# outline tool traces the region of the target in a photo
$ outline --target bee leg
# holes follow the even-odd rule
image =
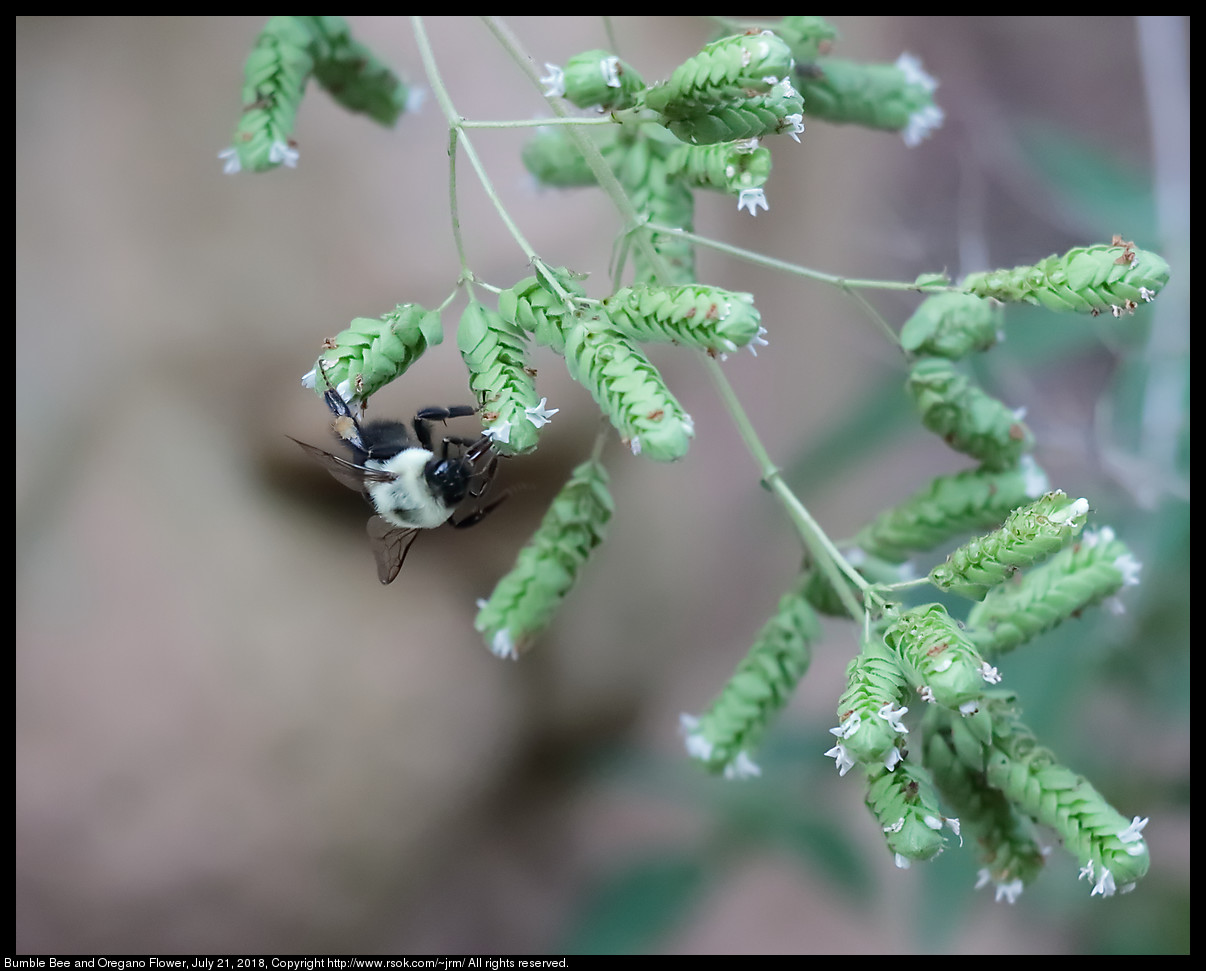
[[[437,421],[444,422],[451,418],[468,416],[476,413],[476,409],[470,406],[462,405],[445,408],[437,407],[429,407],[421,409],[416,413],[413,423],[413,428],[422,447],[428,450],[432,450],[432,445],[430,424]]]
[[[511,490],[507,490],[487,505],[467,515],[458,521],[448,520],[450,525],[458,529],[468,528],[479,523],[490,513],[509,497]]]

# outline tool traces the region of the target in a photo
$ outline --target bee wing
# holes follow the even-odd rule
[[[377,565],[379,579],[382,584],[389,584],[395,579],[411,546],[417,537],[420,529],[394,526],[379,516],[373,516],[368,520],[367,531],[372,549]]]
[[[292,439],[320,464],[324,466],[336,480],[355,491],[367,494],[366,482],[391,482],[397,477],[392,473],[360,465],[346,460],[312,445]]]

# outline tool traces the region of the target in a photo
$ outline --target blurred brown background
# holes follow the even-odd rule
[[[654,356],[698,426],[691,455],[668,468],[608,447],[618,513],[610,536],[545,639],[518,665],[490,657],[472,627],[474,604],[506,569],[568,469],[589,451],[596,409],[551,353],[537,358],[541,390],[560,411],[535,456],[508,463],[507,479],[526,486],[479,529],[423,535],[395,585],[380,588],[362,530],[366,510],[284,437],[322,442],[328,415],[298,383],[326,335],[406,301],[439,305],[459,272],[447,218],[447,129],[432,100],[389,131],[344,112],[312,84],[298,118],[299,168],[225,178],[218,157],[237,121],[242,66],[261,19],[16,19],[16,354],[16,951],[21,952],[261,951],[536,952],[557,949],[614,863],[689,843],[709,825],[705,810],[590,770],[585,753],[618,749],[677,766],[677,713],[705,708],[791,580],[801,554],[697,361],[675,348]],[[699,197],[698,231],[823,271],[891,279],[1030,261],[1093,238],[1015,153],[1018,126],[1036,119],[1085,139],[1140,173],[1153,167],[1152,101],[1179,112],[1177,58],[1142,55],[1134,19],[1096,18],[838,19],[843,56],[887,61],[910,49],[937,78],[948,124],[916,150],[891,135],[809,122],[801,145],[776,139],[768,211],[751,220],[726,197]],[[858,902],[833,894],[823,876],[757,842],[733,858],[656,947],[673,953],[889,951],[939,946],[917,937],[910,897],[924,875],[895,870],[861,804],[860,786],[819,757],[854,642],[850,626],[834,622],[785,721],[808,727],[806,799],[861,845],[880,891]],[[852,302],[825,288],[701,251],[701,279],[756,295],[772,343],[759,357],[735,356],[725,368],[775,460],[789,466],[841,418],[872,382],[901,380],[899,359]],[[1067,372],[1008,390],[1027,405],[1055,485],[1159,503],[1179,485],[1093,450],[1094,409],[1113,359],[1096,351]],[[590,294],[602,297],[616,220],[599,192],[540,192],[519,164],[523,131],[473,131],[472,139],[525,235],[549,262],[591,271]],[[928,478],[966,463],[918,429],[801,496],[832,536],[842,536]],[[545,104],[475,19],[434,17],[427,24],[445,81],[461,113],[475,119],[541,117]],[[1067,922],[994,903],[984,890],[943,949],[1059,952],[1083,946]],[[663,77],[711,36],[706,20],[616,18],[620,53],[650,79]],[[378,416],[469,399],[452,332],[461,303],[445,316],[446,342],[373,402]],[[505,288],[528,270],[461,158],[460,213],[475,273]],[[1123,777],[1153,757],[1170,780],[1186,774],[1187,742],[1127,706],[1099,724]],[[539,65],[609,43],[600,19],[518,17],[512,25]],[[1152,884],[1181,887],[1187,867],[1187,815],[1151,813]],[[354,34],[419,84],[422,68],[407,19],[353,18]],[[1188,181],[1164,211],[1160,247],[1178,275],[1188,251]],[[1101,904],[1079,887],[1073,927],[1091,906],[1124,916],[1148,890]],[[1158,25],[1177,54],[1189,43],[1187,19]],[[916,299],[873,297],[897,327]],[[1063,857],[1043,881],[1071,884],[1075,865]],[[1188,160],[1187,143],[1165,146],[1165,157]]]

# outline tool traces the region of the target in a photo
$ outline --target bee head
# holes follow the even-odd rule
[[[444,458],[434,457],[425,464],[424,476],[433,494],[449,507],[459,504],[467,495],[473,471],[471,463],[463,457],[453,458]]]

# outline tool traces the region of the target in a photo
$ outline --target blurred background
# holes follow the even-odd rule
[[[489,593],[594,435],[596,407],[552,353],[537,353],[540,391],[559,412],[535,455],[505,463],[505,481],[524,487],[478,529],[424,534],[394,585],[380,587],[363,531],[366,509],[284,436],[323,443],[330,416],[299,383],[327,335],[410,300],[434,307],[451,292],[459,269],[447,218],[447,129],[432,100],[391,131],[345,112],[312,84],[298,118],[299,168],[226,177],[217,158],[239,118],[242,65],[264,21],[254,18],[16,18],[16,952],[114,952],[1173,952],[1189,950],[1188,19],[1091,18],[837,18],[840,56],[886,62],[910,50],[937,79],[946,125],[915,150],[895,135],[810,122],[800,144],[774,139],[768,210],[753,220],[724,195],[698,195],[698,232],[823,271],[893,280],[1014,265],[1119,234],[1168,258],[1173,280],[1154,305],[1125,320],[1073,320],[1011,307],[1007,342],[975,363],[982,381],[1011,405],[1025,405],[1053,485],[1092,499],[1095,523],[1111,523],[1145,564],[1124,618],[1086,616],[1006,658],[1001,667],[1037,734],[1126,814],[1147,816],[1153,869],[1133,895],[1094,900],[1062,852],[1014,907],[975,892],[974,846],[898,872],[862,802],[862,785],[822,756],[855,640],[853,625],[831,621],[798,694],[759,754],[763,778],[740,784],[704,777],[683,755],[677,715],[705,709],[793,579],[802,552],[693,354],[672,347],[652,355],[698,426],[691,454],[670,467],[634,457],[614,439],[606,451],[617,509],[610,534],[545,638],[517,665],[491,657],[473,629],[474,600]],[[903,362],[854,302],[833,290],[700,250],[701,280],[756,295],[771,346],[724,366],[771,454],[829,535],[842,538],[937,475],[968,465],[915,422],[903,394]],[[541,192],[519,163],[524,131],[471,133],[509,210],[545,260],[592,273],[587,291],[603,297],[617,219],[598,191]],[[474,18],[433,18],[427,23],[440,68],[460,113],[478,120],[545,116],[546,104]],[[615,18],[617,51],[648,79],[662,78],[713,36],[706,19]],[[461,303],[444,317],[448,340],[372,401],[376,416],[470,399],[452,332]],[[465,164],[460,165],[460,215],[475,273],[506,288],[529,271]],[[602,19],[541,17],[511,21],[538,66],[610,43]],[[414,83],[424,83],[409,20],[354,17],[353,33]],[[917,296],[869,295],[893,327],[905,321]]]

